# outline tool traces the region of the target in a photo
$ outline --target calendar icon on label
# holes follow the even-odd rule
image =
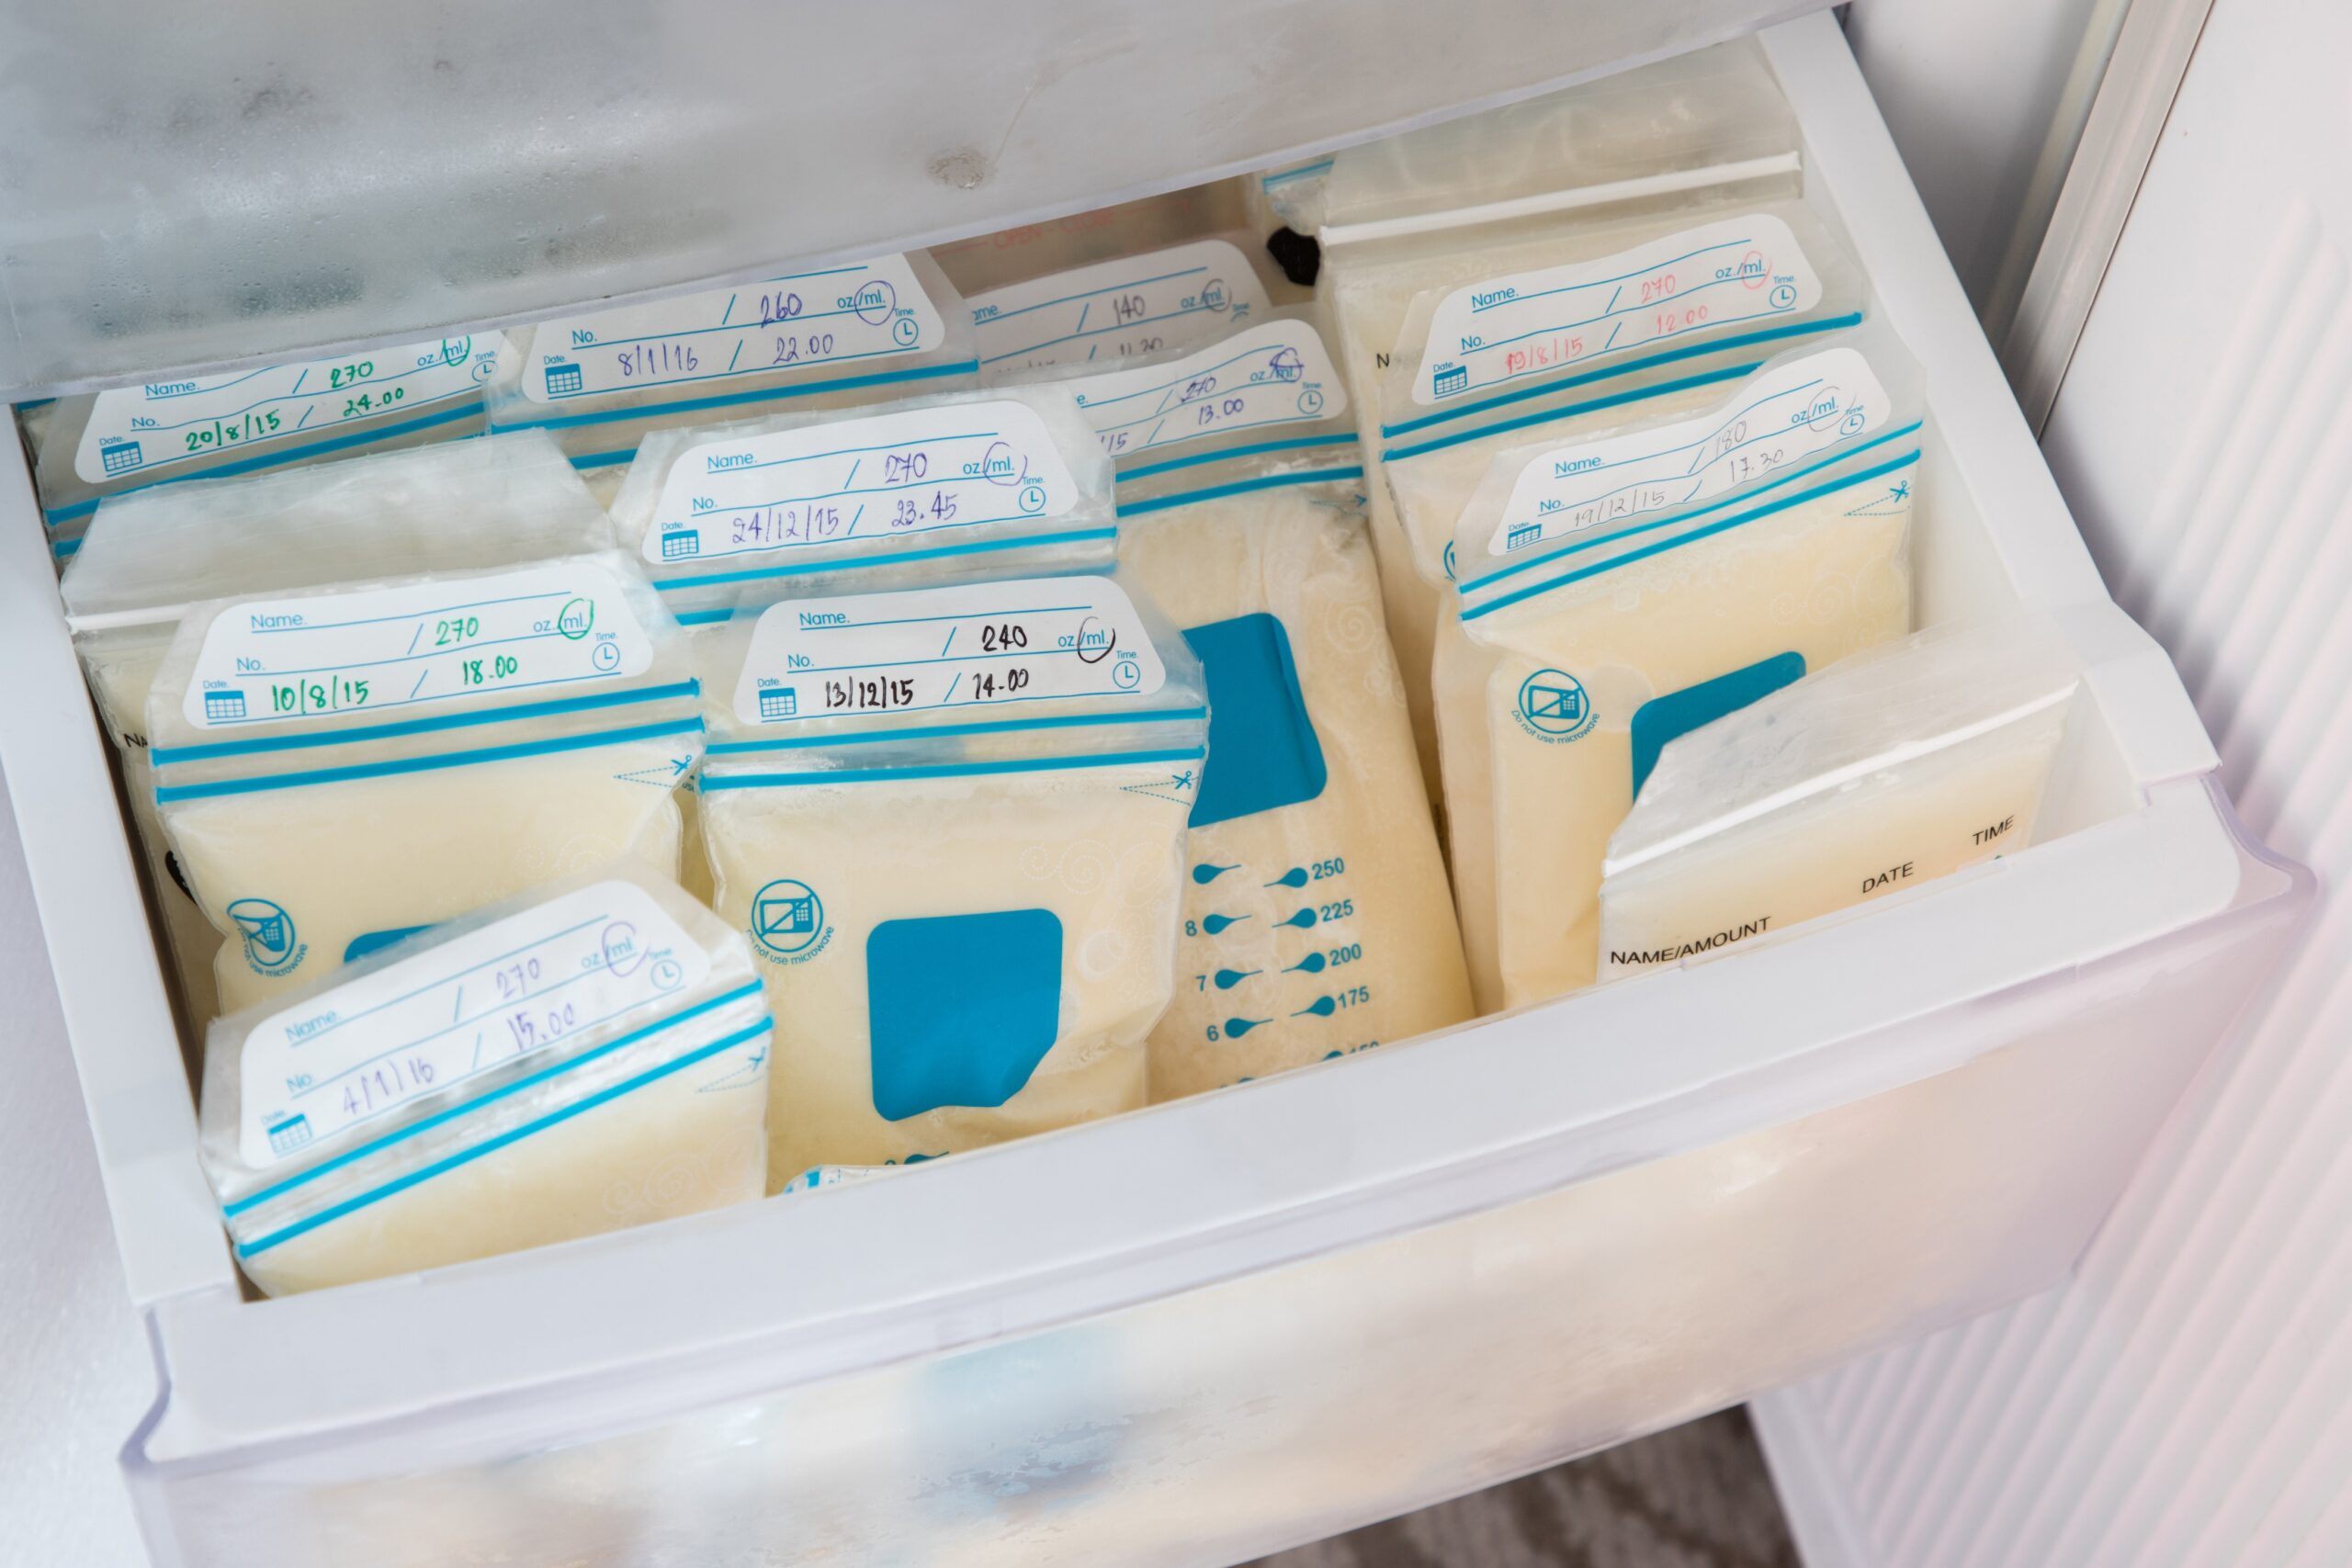
[[[298,1113],[268,1125],[266,1132],[273,1153],[283,1155],[302,1147],[312,1141],[312,1132],[304,1114]]]
[[[206,693],[204,696],[204,712],[208,720],[241,719],[246,716],[246,705],[244,694],[240,690],[221,690]]]
[[[1466,365],[1457,365],[1438,370],[1434,375],[1432,389],[1435,396],[1442,399],[1468,389],[1469,373]]]
[[[578,393],[583,389],[583,368],[576,364],[549,364],[545,367],[545,383],[548,397],[556,397]]]
[[[103,472],[109,475],[130,471],[141,466],[143,458],[141,444],[135,440],[101,441],[99,452]]]
[[[663,535],[661,540],[661,553],[663,560],[672,560],[699,556],[699,532],[688,531]]]
[[[763,721],[789,718],[797,716],[797,688],[788,686],[763,690],[759,694],[758,704],[760,715]]]

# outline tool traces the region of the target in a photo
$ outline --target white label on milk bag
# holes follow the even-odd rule
[[[1804,312],[1820,302],[1822,285],[1783,220],[1759,213],[1708,224],[1657,239],[1610,257],[1486,280],[1453,291],[1436,307],[1412,393],[1417,403],[1430,407],[1592,360],[1751,320]]]
[[[708,975],[708,956],[639,886],[613,880],[576,890],[398,962],[270,1016],[254,1027],[243,1043],[240,1150],[247,1166],[264,1168],[347,1129],[387,1119],[416,1099],[526,1055],[584,1038],[701,986]]]
[[[202,729],[258,726],[320,717],[413,710],[460,699],[520,693],[555,697],[559,686],[634,678],[650,668],[652,646],[612,570],[598,562],[580,560],[366,591],[240,603],[221,611],[208,628],[182,705],[187,721]]]
[[[393,423],[447,410],[453,399],[476,399],[492,374],[499,338],[495,333],[430,340],[326,359],[151,382],[98,393],[75,454],[75,472],[91,483],[171,470],[241,450],[315,437],[367,422]]]
[[[1252,428],[1328,420],[1346,412],[1347,394],[1321,339],[1310,324],[1294,320],[1270,322],[1233,335],[1180,361],[1109,373],[1071,383],[1072,391],[1107,453],[1119,458],[1202,437],[1227,435]]]
[[[971,300],[981,373],[986,378],[1037,367],[1133,358],[1197,344],[1264,313],[1271,303],[1259,276],[1230,241],[1206,238],[1143,254],[1093,264],[980,294]]]
[[[537,330],[521,379],[525,396],[537,402],[559,403],[574,398],[714,381],[735,376],[881,360],[937,348],[944,341],[944,324],[904,255],[893,254],[870,262],[800,274],[542,323]]]
[[[1148,694],[1162,687],[1166,671],[1131,602],[1116,582],[1097,575],[1017,580],[788,602],[765,610],[756,626],[734,697],[735,716],[749,726],[832,716],[973,707],[1010,702]]]
[[[1749,378],[1724,404],[1698,418],[1544,452],[1521,469],[1487,548],[1501,557],[1603,524],[1676,510],[1754,484],[1808,457],[1882,427],[1890,416],[1888,395],[1860,353],[1842,346],[1806,356]]]
[[[1008,400],[949,404],[695,446],[681,453],[665,479],[641,547],[646,560],[660,565],[1057,517],[1078,504],[1078,486],[1041,416],[1029,403]]]

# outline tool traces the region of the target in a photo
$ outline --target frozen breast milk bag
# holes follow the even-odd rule
[[[1423,579],[1441,584],[1457,570],[1446,552],[1464,506],[1495,453],[1538,440],[1559,443],[1652,412],[1707,406],[1793,340],[1812,340],[1860,321],[1857,275],[1821,220],[1801,202],[1721,204],[1610,223],[1578,222],[1555,237],[1496,248],[1478,259],[1505,265],[1467,281],[1427,287],[1411,299],[1380,394],[1382,470],[1402,534]]]
[[[923,396],[855,411],[782,413],[723,424],[657,431],[648,436],[613,502],[616,526],[683,625],[698,629],[724,622],[738,610],[874,579],[892,585],[982,571],[993,576],[1111,564],[1117,531],[1111,469],[1066,388],[1010,389]],[[685,886],[707,897],[710,877],[699,834],[699,797],[687,793],[680,796],[688,827]]]
[[[609,486],[609,471],[627,465],[650,430],[755,412],[769,407],[838,408],[887,400],[911,390],[971,386],[976,371],[968,309],[927,254],[915,252],[560,319],[521,331],[503,354],[487,393],[491,429],[543,428],[554,432],[576,464]]]
[[[1847,659],[1667,745],[1633,809],[1612,836],[1600,894],[1602,976],[1646,972],[1925,882],[2030,845],[2079,671],[2057,636],[2040,622],[2023,619],[1931,631]]]
[[[193,480],[105,501],[66,567],[60,592],[101,717],[123,759],[131,817],[145,851],[187,1013],[198,1024],[216,1014],[211,966],[220,938],[196,906],[162,840],[147,761],[146,709],[154,674],[190,602],[239,593],[316,586],[378,570],[478,568],[609,548],[613,527],[550,438],[535,432],[353,458],[246,479]]]
[[[1488,404],[1444,382],[1448,416],[1387,439],[1384,424],[1410,423],[1419,412],[1385,409],[1385,386],[1398,366],[1418,370],[1422,342],[1401,343],[1416,295],[1606,254],[1607,246],[1565,254],[1551,240],[1620,222],[1629,213],[1702,209],[1735,194],[1769,202],[1795,190],[1797,130],[1775,80],[1753,39],[1743,39],[1596,81],[1540,99],[1343,150],[1318,178],[1323,265],[1317,290],[1334,316],[1338,348],[1363,430],[1371,530],[1430,788],[1437,790],[1434,724],[1426,679],[1440,596],[1430,566],[1418,564],[1382,472],[1384,445],[1421,446],[1465,416],[1460,403]]]
[[[1434,681],[1447,700],[1443,728],[1457,886],[1475,985],[1510,1007],[1547,998],[1592,982],[1598,957],[1597,893],[1605,847],[1667,741],[1848,654],[1905,634],[1910,623],[1909,512],[1918,457],[1916,372],[1890,337],[1874,329],[1781,356],[1702,416],[1653,417],[1600,438],[1498,456],[1464,513],[1456,542],[1460,634],[1442,640]]]
[[[1136,1108],[1147,1096],[1145,1041],[1170,998],[1187,817],[1199,790],[1206,716],[1198,668],[1176,633],[1113,575],[1073,574],[792,600],[741,616],[708,646],[713,740],[702,781],[702,821],[722,916],[751,937],[779,1025],[771,1080],[770,1190],[817,1166],[902,1164]]]
[[[1168,1100],[1442,1028],[1469,1017],[1470,1000],[1450,897],[1421,782],[1361,512],[1347,397],[1311,318],[1297,312],[1250,328],[1194,354],[1077,381],[1078,398],[1121,460],[1122,564],[1179,626],[1203,665],[1211,707],[1209,755],[1191,818],[1175,998],[1150,1039],[1152,1096]]]
[[[580,868],[630,855],[669,878],[677,875],[681,828],[672,791],[700,756],[699,699],[679,629],[628,557],[611,551],[491,571],[453,572],[193,606],[158,672],[148,709],[157,805],[167,838],[205,914],[226,938],[215,969],[222,1005],[233,1010],[278,995],[415,927],[436,923]]]
[[[201,1096],[201,1152],[243,1271],[271,1296],[485,1258],[753,1199],[763,1192],[769,1019],[744,939],[667,881],[625,863],[570,877],[442,924],[211,1025]]]
[[[327,458],[477,435],[484,430],[484,388],[504,340],[492,333],[437,338],[326,359],[174,378],[58,400],[51,407],[36,450],[36,475],[43,510],[60,554],[68,554],[102,499],[189,477],[250,474]]]

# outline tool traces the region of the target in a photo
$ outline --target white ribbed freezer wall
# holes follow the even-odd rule
[[[2210,1068],[2066,1288],[1775,1396],[1760,1406],[1765,1432],[1812,1568],[2334,1566],[2352,1560],[2352,1078],[2346,1069],[2352,908],[2336,896],[2240,1054]],[[2223,757],[2223,777],[2253,830],[2338,888],[2352,876],[2352,735],[2342,714],[2352,667],[2352,191],[2343,177],[2347,117],[2340,65],[2352,51],[2352,13],[2330,0],[2217,0],[2044,434],[2051,463],[2118,598],[2172,653]]]

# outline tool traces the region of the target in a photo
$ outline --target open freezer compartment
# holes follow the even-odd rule
[[[953,1165],[436,1273],[261,1303],[206,1292],[159,1303],[153,1322],[169,1387],[128,1459],[153,1533],[192,1562],[380,1564],[884,1561],[1197,1563],[1233,1562],[1464,1491],[1664,1426],[2038,1289],[2067,1266],[2308,897],[2308,881],[2236,839],[2205,784],[2159,785],[2145,808],[1872,918],[1353,1061],[956,1159]],[[2118,948],[2007,985],[2067,929]],[[2135,939],[2143,910],[2212,899],[2211,915],[2154,941]]]
[[[15,479],[0,523],[0,639],[28,692],[0,735],[135,1297],[149,1314],[163,1390],[124,1460],[158,1560],[190,1564],[883,1561],[1222,1562],[1324,1535],[1675,1422],[2045,1286],[2078,1254],[2174,1100],[2290,939],[2311,898],[2309,877],[2246,841],[2211,783],[2213,755],[2163,654],[2108,601],[1832,22],[1817,16],[1763,36],[1803,134],[1805,175],[1838,215],[1929,387],[1916,544],[1922,623],[1975,618],[2027,604],[2051,612],[2086,665],[2040,845],[1964,874],[1665,971],[1406,1044],[888,1177],[443,1270],[269,1302],[243,1298],[196,1159],[193,1115],[122,828],[67,640],[28,489]]]

